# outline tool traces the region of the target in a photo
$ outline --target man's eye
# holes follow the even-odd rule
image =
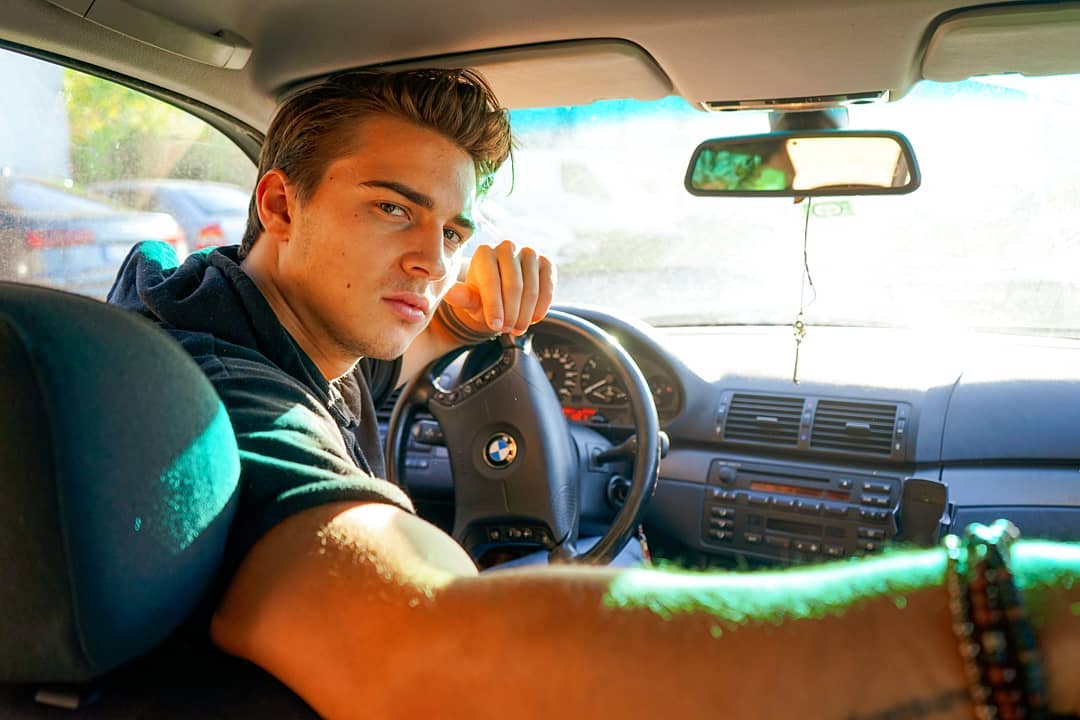
[[[454,248],[459,247],[465,243],[464,238],[456,231],[451,228],[446,228],[444,231],[444,237]]]
[[[389,215],[400,217],[404,216],[407,214],[404,208],[396,204],[384,202],[381,202],[377,204],[382,211]]]

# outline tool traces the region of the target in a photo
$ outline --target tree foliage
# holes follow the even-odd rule
[[[64,89],[70,128],[71,155],[74,180],[81,183],[138,178],[185,178],[228,182],[248,187],[253,183],[254,169],[250,161],[222,134],[199,119],[173,106],[121,85],[73,70],[64,70]]]

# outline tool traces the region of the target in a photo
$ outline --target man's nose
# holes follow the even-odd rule
[[[435,226],[431,224],[425,224],[417,228],[410,250],[403,259],[406,272],[425,277],[431,280],[437,280],[445,277],[447,270],[447,259],[445,253],[445,245],[442,226]]]

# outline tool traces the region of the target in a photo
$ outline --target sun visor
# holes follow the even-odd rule
[[[1019,73],[1026,75],[1047,75],[1080,72],[1080,2],[1063,4],[1019,5],[963,11],[950,16],[938,25],[931,38],[923,60],[922,75],[928,80],[945,82],[963,80],[976,75]]]
[[[503,106],[511,108],[580,105],[603,99],[632,98],[642,100],[658,99],[673,94],[672,82],[650,54],[636,44],[619,40],[581,40],[524,46],[444,56],[422,60],[381,66],[387,69],[402,69],[422,67],[457,68],[466,67],[476,69],[490,82]]]

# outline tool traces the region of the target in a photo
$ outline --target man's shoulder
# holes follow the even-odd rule
[[[211,380],[220,375],[228,375],[288,376],[270,360],[258,351],[252,348],[223,340],[211,333],[205,332],[182,330],[163,326],[164,330],[177,340]]]

